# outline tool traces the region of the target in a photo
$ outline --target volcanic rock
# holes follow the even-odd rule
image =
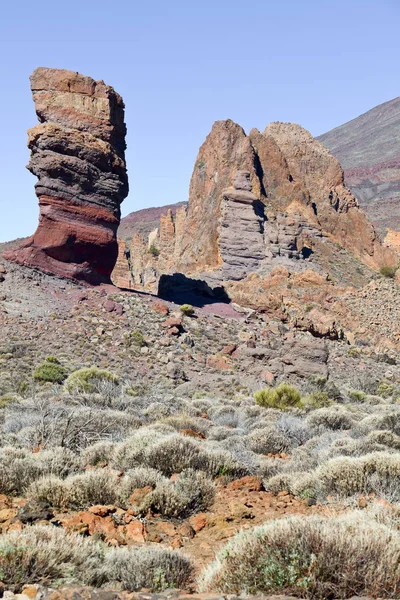
[[[34,235],[17,248],[5,254],[5,258],[30,267],[36,267],[50,274],[81,280],[94,284],[110,281],[110,276],[117,260],[118,248],[116,233],[120,220],[120,205],[128,193],[128,183],[125,160],[125,141],[124,104],[122,99],[110,86],[75,72],[57,69],[37,68],[31,76],[31,87],[37,115],[40,123],[28,132],[28,146],[32,152],[28,169],[39,178],[35,188],[40,210],[39,225]]]
[[[256,273],[262,280],[281,267],[292,273],[312,271],[326,283],[327,275],[345,285],[364,285],[367,281],[363,266],[376,270],[398,262],[395,253],[381,242],[374,228],[359,206],[355,197],[344,185],[343,172],[337,159],[302,127],[289,123],[271,123],[262,134],[254,128],[248,137],[243,129],[232,120],[216,122],[198,154],[191,180],[188,206],[162,216],[159,225],[147,238],[135,233],[129,251],[129,266],[133,287],[157,293],[181,276],[189,287],[202,279],[213,289],[219,289],[222,283],[231,298],[240,304],[240,297],[230,295],[233,282],[247,282],[252,273]],[[260,307],[260,293],[253,288],[250,306]],[[276,298],[276,308],[282,304],[281,299]],[[265,295],[262,283],[259,287],[261,295]],[[242,289],[248,299],[248,289]]]

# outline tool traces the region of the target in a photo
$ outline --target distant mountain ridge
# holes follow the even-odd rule
[[[384,237],[388,230],[400,231],[400,96],[373,108],[354,119],[318,137],[319,141],[325,145],[340,162],[344,171],[345,183],[352,191],[359,201],[361,206],[370,218],[379,232]]]
[[[174,216],[178,208],[187,205],[187,202],[179,202],[174,204],[157,207],[146,208],[135,211],[122,218],[118,231],[118,237],[124,240],[131,239],[136,232],[146,236],[155,229],[158,228],[161,216],[167,214],[169,209]]]

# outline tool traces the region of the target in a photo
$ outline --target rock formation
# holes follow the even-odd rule
[[[364,114],[322,135],[318,138],[340,162],[344,170],[345,182],[357,198],[370,219],[379,232],[383,237],[388,228],[400,232],[400,147],[398,142],[400,135],[400,96],[385,103],[375,107]]]
[[[392,250],[384,246],[354,196],[344,185],[343,172],[338,161],[327,149],[300,126],[287,123],[271,123],[262,134],[254,128],[248,137],[239,125],[228,120],[216,122],[198,154],[191,180],[188,206],[162,217],[158,228],[147,238],[136,233],[130,246],[129,257],[133,287],[156,292],[160,276],[177,272],[196,279],[204,279],[208,284],[224,282],[226,289],[240,289],[227,283],[245,281],[252,272],[266,279],[275,268],[284,267],[291,273],[313,270],[325,281],[328,274],[344,285],[362,284],[363,265],[378,271],[382,266],[396,264],[396,257]]]
[[[40,124],[28,131],[28,146],[32,152],[28,168],[39,179],[35,187],[40,209],[39,224],[33,236],[14,251],[10,251],[5,257],[20,264],[41,269],[46,272],[95,284],[108,281],[117,259],[118,249],[116,234],[120,219],[120,205],[128,193],[128,183],[125,160],[125,139],[124,106],[122,98],[109,86],[104,83],[71,71],[42,68],[37,68],[31,76],[31,88],[37,114]]]

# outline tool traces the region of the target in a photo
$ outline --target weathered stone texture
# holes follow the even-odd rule
[[[117,259],[118,249],[116,234],[120,219],[120,205],[128,193],[128,183],[125,161],[125,140],[124,105],[122,99],[110,86],[75,72],[55,69],[39,68],[31,75],[31,87],[37,115],[40,124],[28,131],[28,146],[32,152],[28,168],[38,179],[35,189],[39,202],[40,215],[38,229],[30,239],[14,251],[7,254],[6,258],[27,266],[39,268],[49,273],[94,283],[108,282]]]

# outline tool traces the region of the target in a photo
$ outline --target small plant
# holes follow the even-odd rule
[[[203,168],[205,166],[205,162],[202,160],[200,160],[197,165],[197,166],[199,170]]]
[[[137,329],[131,333],[131,339],[133,344],[138,347],[143,347],[147,345],[146,341],[142,333]]]
[[[96,368],[98,367],[91,367],[89,368],[85,368],[79,369],[70,374],[64,384],[66,391],[71,392],[92,392],[96,391],[96,383],[107,381],[118,385],[118,378],[109,371]]]
[[[354,390],[348,393],[349,398],[352,402],[356,402],[360,403],[364,402],[364,401],[366,397],[366,393],[363,392],[358,390]]]
[[[277,388],[267,388],[260,390],[253,395],[257,404],[265,408],[274,408],[283,410],[287,410],[291,408],[302,408],[303,404],[300,392],[295,387],[285,383],[281,383]]]
[[[314,305],[312,304],[307,304],[305,307],[305,313],[311,312],[311,311],[314,307]]]
[[[48,361],[47,358],[44,362],[37,366],[33,373],[34,380],[43,383],[56,383],[61,384],[65,380],[67,376],[67,372],[65,368],[61,365],[53,361]]]
[[[326,407],[330,406],[332,403],[327,392],[323,391],[314,391],[305,399],[305,403],[308,408],[315,409]]]
[[[397,271],[397,266],[390,266],[386,265],[388,266],[382,266],[380,270],[380,274],[384,277],[394,279],[395,276]]]
[[[160,250],[154,244],[151,244],[148,250],[148,253],[152,255],[152,256],[156,258],[159,256],[160,252]]]
[[[180,308],[179,310],[181,311],[183,315],[188,316],[193,316],[193,315],[195,312],[194,308],[192,305],[188,304],[183,304]]]
[[[359,348],[353,347],[347,351],[347,355],[352,358],[358,358],[361,356],[361,352]]]

